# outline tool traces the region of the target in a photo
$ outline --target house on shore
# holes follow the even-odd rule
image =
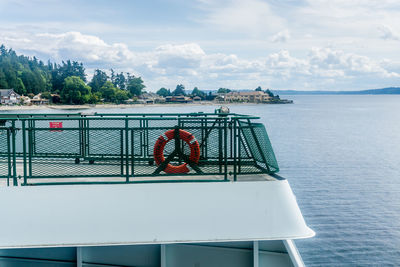
[[[14,91],[13,89],[0,89],[0,104],[5,105],[12,105],[19,104],[21,96]]]
[[[242,102],[257,103],[261,103],[270,102],[273,98],[266,93],[262,91],[256,91],[242,92],[235,91],[227,93],[224,96],[224,100],[227,102]]]
[[[201,102],[202,101],[201,97],[197,96],[195,96],[194,98],[193,96],[193,101],[196,102]]]
[[[167,96],[165,99],[167,104],[168,103],[189,103],[194,101],[189,97],[187,97],[182,95],[181,95],[179,96]]]
[[[48,105],[49,103],[49,99],[43,98],[42,99],[42,94],[40,93],[36,95],[32,98],[34,99],[31,99],[31,103],[34,105]]]
[[[161,96],[160,96],[155,93],[151,93],[152,92],[148,93],[144,93],[140,96],[139,97],[138,101],[143,103],[146,104],[163,103],[165,103],[166,99]]]

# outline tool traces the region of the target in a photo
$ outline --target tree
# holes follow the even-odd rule
[[[53,92],[57,90],[61,91],[61,88],[62,90],[64,84],[64,80],[68,77],[75,76],[79,77],[83,82],[86,82],[86,78],[85,69],[83,66],[83,64],[78,62],[74,61],[67,60],[65,63],[63,60],[62,65],[56,65],[52,72],[51,71],[52,87]]]
[[[124,102],[124,101],[129,99],[128,92],[124,90],[118,89],[117,88],[115,95],[116,103],[118,103],[119,104]]]
[[[114,85],[120,89],[125,90],[126,88],[126,83],[127,81],[122,71],[121,73],[116,75],[115,77],[115,81]]]
[[[226,88],[219,88],[217,92],[219,94],[225,94],[231,92],[231,90]]]
[[[163,87],[159,89],[156,93],[158,95],[164,97],[169,96],[171,95],[171,91],[170,90]]]
[[[195,86],[191,94],[193,97],[196,96],[200,97],[203,101],[205,99],[207,95],[206,94],[206,93],[200,90],[196,87]]]
[[[50,100],[51,99],[51,95],[50,92],[42,92],[41,94],[41,98],[48,99]]]
[[[0,69],[0,88],[9,88],[8,85],[6,77],[2,69]]]
[[[100,89],[100,91],[98,91],[102,94],[102,98],[103,96],[105,102],[115,102],[116,100],[116,90],[117,90],[113,83],[111,81],[107,81]]]
[[[55,94],[54,94],[51,99],[53,100],[50,102],[54,103],[52,104],[61,103],[61,99],[59,95]]]
[[[262,91],[262,89],[259,85],[255,90],[256,91]]]
[[[263,91],[271,97],[274,97],[274,95],[268,88],[267,90]]]
[[[94,92],[96,93],[92,93],[90,97],[89,102],[91,104],[95,104],[100,102],[102,97],[102,94],[99,92]]]
[[[213,101],[215,99],[216,95],[213,95],[212,92],[209,92],[207,96],[206,95],[206,100],[211,101]]]
[[[146,87],[143,83],[143,81],[141,77],[137,77],[132,76],[128,82],[127,89],[131,94],[135,96],[139,96],[142,94],[142,90]]]
[[[181,95],[185,96],[186,95],[185,90],[185,89],[184,85],[180,84],[178,85],[177,85],[175,90],[172,93],[172,95],[177,96]]]
[[[91,88],[87,85],[84,82],[80,77],[76,76],[71,76],[66,78],[65,78],[61,92],[61,98],[63,103],[74,104],[83,104],[88,102],[90,98],[91,90]]]
[[[98,92],[103,85],[105,84],[108,79],[108,78],[107,74],[99,69],[96,69],[93,77],[91,81],[88,85],[92,88],[92,92]]]

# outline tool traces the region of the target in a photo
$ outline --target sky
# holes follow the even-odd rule
[[[71,0],[67,1],[49,0],[0,0],[0,43],[20,54],[36,57],[44,61],[51,60],[59,63],[64,60],[76,60],[84,63],[89,80],[96,68],[130,73],[143,78],[148,91],[155,91],[162,87],[174,89],[177,84],[184,84],[188,90],[196,86],[200,89],[213,90],[222,87],[234,89],[253,89],[259,86],[279,90],[357,90],[387,87],[400,85],[400,1],[396,0],[269,0],[195,0],[191,1],[177,0],[154,1],[136,0]]]

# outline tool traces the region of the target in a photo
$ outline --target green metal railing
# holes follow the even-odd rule
[[[193,113],[181,114],[97,114],[19,114],[1,115],[0,122],[4,123],[0,131],[0,178],[12,179],[15,186],[19,177],[22,185],[61,183],[118,183],[169,181],[193,181],[193,179],[204,181],[221,181],[236,180],[238,175],[263,173],[272,174],[280,171],[264,125],[253,122],[259,118],[236,114]],[[166,144],[163,150],[165,161],[158,165],[154,159],[154,147],[158,138],[170,130],[174,130],[174,138]],[[167,172],[167,165],[181,165],[187,163],[188,172]],[[198,161],[191,161],[191,146],[196,139],[200,153]],[[191,133],[196,138],[187,143],[180,139],[179,129]]]
[[[17,185],[16,176],[16,154],[12,152],[15,151],[15,131],[12,130],[12,127],[9,128],[5,127],[0,127],[0,178],[6,179],[7,185],[10,186],[10,179],[12,179],[13,185]]]

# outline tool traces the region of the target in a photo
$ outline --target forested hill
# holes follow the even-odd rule
[[[51,93],[60,94],[62,103],[72,104],[97,103],[101,100],[108,102],[121,102],[131,97],[140,95],[145,87],[141,78],[133,76],[128,73],[115,73],[111,68],[111,78],[104,71],[97,69],[91,81],[87,84],[85,69],[82,63],[68,60],[59,64],[53,63],[49,61],[46,64],[35,57],[31,58],[23,55],[17,55],[15,51],[11,49],[7,49],[4,45],[0,45],[0,89],[7,89],[11,88],[21,95],[34,95],[45,92],[48,97]]]
[[[41,92],[50,91],[50,92],[61,91],[63,84],[65,78],[71,76],[78,76],[86,83],[85,70],[82,63],[68,61],[64,62],[60,65],[49,62],[46,64],[34,57],[32,58],[21,55],[18,56],[12,49],[6,49],[3,44],[0,48],[0,88],[13,88],[17,93],[26,95],[30,93],[36,94]]]
[[[355,91],[308,91],[286,90],[273,90],[274,93],[281,95],[365,95],[392,94],[400,94],[400,87],[386,87],[388,88],[374,89]]]

